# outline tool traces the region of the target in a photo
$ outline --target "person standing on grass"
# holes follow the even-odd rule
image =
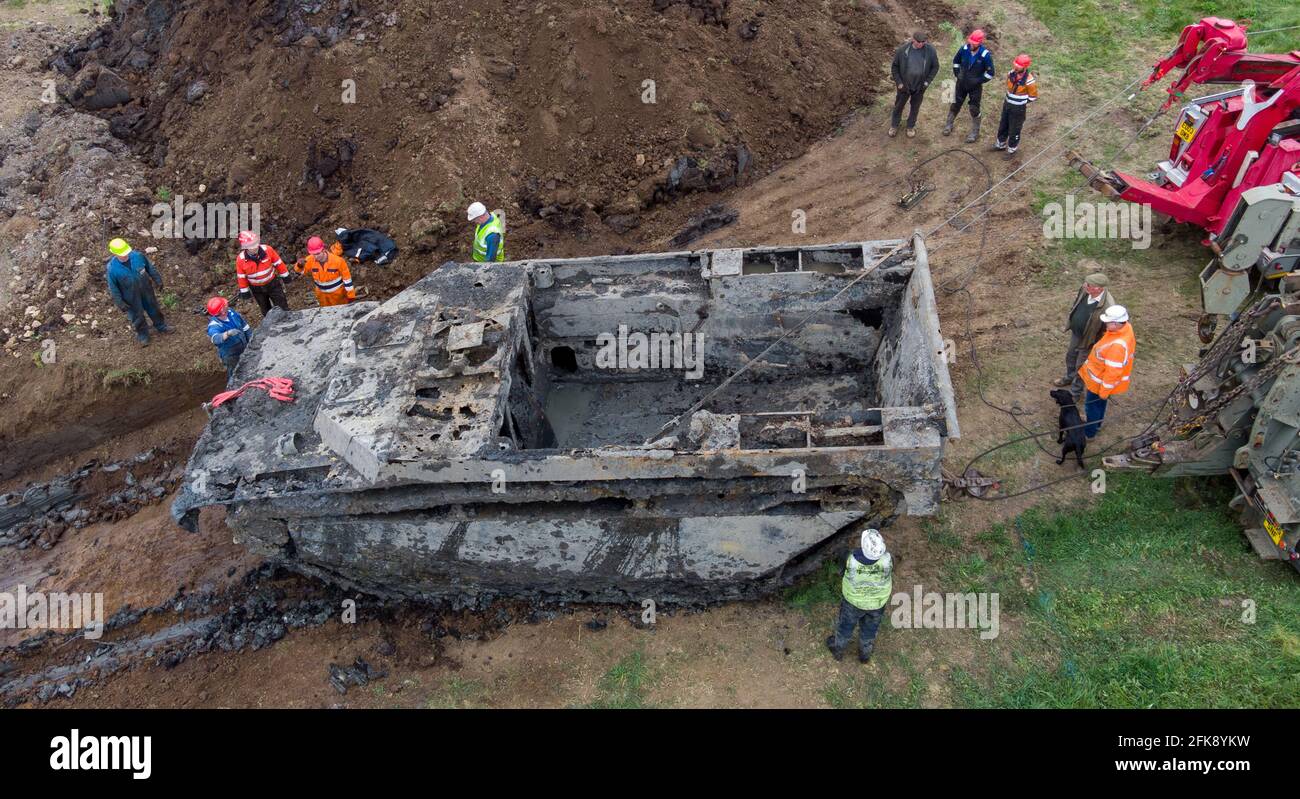
[[[1076,403],[1083,397],[1084,385],[1078,371],[1103,333],[1105,324],[1100,319],[1106,309],[1117,304],[1107,287],[1109,282],[1106,275],[1098,271],[1088,274],[1078,292],[1067,318],[1066,330],[1071,334],[1065,360],[1065,371],[1062,377],[1054,381],[1053,385],[1062,388],[1068,387]]]
[[[1136,347],[1134,334],[1126,307],[1113,305],[1106,309],[1099,318],[1105,326],[1105,332],[1089,354],[1079,373],[1085,387],[1084,404],[1086,417],[1085,434],[1088,439],[1094,438],[1102,425],[1109,398],[1126,392],[1129,388]]]
[[[910,104],[907,125],[907,137],[915,136],[915,126],[925,91],[937,74],[939,65],[936,50],[928,41],[928,33],[919,30],[913,33],[912,37],[897,48],[891,66],[891,75],[896,88],[896,95],[888,136],[896,136],[904,106]]]
[[[859,662],[865,664],[870,661],[883,611],[892,593],[892,558],[879,531],[867,528],[861,535],[859,547],[848,555],[841,584],[842,599],[834,632],[826,641],[826,646],[837,661],[841,660],[845,649],[852,638],[855,626],[859,628]]]

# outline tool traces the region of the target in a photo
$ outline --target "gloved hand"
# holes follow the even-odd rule
[[[239,304],[245,300],[249,295],[243,292],[238,292],[232,300],[230,304]]]
[[[240,331],[234,330],[226,330],[222,335],[222,339],[223,341],[227,340],[238,333]]]
[[[296,276],[295,276],[294,272],[290,271],[281,277],[287,283],[293,282]]]

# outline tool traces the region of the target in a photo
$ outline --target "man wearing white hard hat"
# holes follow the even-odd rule
[[[472,257],[475,262],[505,261],[503,224],[499,218],[488,212],[484,204],[480,202],[473,202],[467,210],[467,219],[475,224],[472,242]]]
[[[874,529],[867,529],[861,534],[860,545],[849,554],[841,583],[842,601],[833,635],[826,639],[826,645],[836,660],[841,660],[845,649],[852,638],[855,626],[859,628],[859,661],[864,664],[869,662],[884,609],[892,593],[892,558],[879,531]]]
[[[1085,385],[1084,404],[1087,424],[1083,430],[1088,439],[1094,438],[1101,427],[1110,397],[1126,392],[1129,388],[1136,347],[1135,338],[1126,307],[1112,304],[1099,317],[1105,327],[1105,331],[1077,372]]]

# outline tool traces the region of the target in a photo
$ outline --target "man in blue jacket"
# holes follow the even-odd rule
[[[228,383],[239,360],[251,337],[251,328],[239,313],[228,307],[228,303],[223,297],[213,297],[207,303],[206,307],[210,317],[207,329],[207,334],[211,342],[216,346],[219,357],[226,369]]]
[[[109,292],[115,305],[127,315],[142,347],[150,343],[149,320],[159,333],[168,333],[173,331],[165,322],[155,294],[155,285],[160,291],[163,287],[163,279],[159,272],[144,254],[133,250],[126,241],[117,237],[108,244],[111,256],[106,263],[106,278]]]
[[[943,132],[945,136],[951,134],[957,116],[965,102],[969,100],[969,110],[972,120],[972,128],[964,142],[971,143],[977,141],[980,132],[982,87],[994,78],[995,73],[992,55],[983,44],[985,33],[977,28],[969,36],[966,42],[954,55],[952,66],[955,79],[955,93]]]

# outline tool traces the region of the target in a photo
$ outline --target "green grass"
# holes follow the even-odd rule
[[[636,709],[650,707],[646,702],[646,695],[652,683],[644,652],[639,648],[620,660],[605,673],[598,682],[596,698],[585,707],[596,709]]]
[[[179,298],[177,294],[173,292],[166,292],[158,299],[163,307],[169,310],[175,309],[179,304]]]
[[[1072,126],[1092,105],[1115,98],[1115,93],[1148,70],[1153,62],[1172,48],[1183,27],[1209,15],[1252,19],[1251,29],[1260,31],[1300,24],[1300,6],[1292,0],[1259,0],[1229,3],[1200,0],[1175,0],[1171,2],[1108,0],[1027,0],[1028,9],[1053,33],[1052,42],[1033,51],[1035,70],[1045,97],[1061,90],[1076,98],[1077,111],[1062,121]],[[1149,170],[1168,145],[1173,110],[1149,127],[1140,143],[1132,143],[1132,134],[1153,114],[1165,97],[1164,88],[1182,72],[1177,70],[1157,85],[1139,93],[1136,101],[1115,103],[1107,116],[1129,113],[1131,123],[1121,127],[1096,121],[1075,132],[1070,144],[1099,166],[1120,168],[1140,174]],[[1125,241],[1080,239],[1050,240],[1041,258],[1045,268],[1036,275],[1043,288],[1055,285],[1053,278],[1085,256],[1109,263],[1116,259],[1141,264],[1144,258]],[[1070,169],[1048,170],[1033,179],[1032,209],[1041,222],[1043,205],[1059,200],[1082,184],[1082,176]],[[1251,36],[1251,52],[1283,52],[1294,46],[1296,30]],[[1194,274],[1209,258],[1203,253],[1189,254],[1190,283],[1179,282],[1180,293],[1189,286],[1192,298],[1200,297]],[[1153,246],[1149,258],[1183,258],[1183,249],[1173,252]],[[1077,200],[1101,201],[1102,196],[1086,189],[1077,195]],[[1204,93],[1217,87],[1193,87],[1192,93]],[[1012,57],[1009,48],[998,63],[1005,64]],[[1190,232],[1176,235],[1195,244]]]
[[[148,371],[135,366],[121,369],[110,370],[105,373],[102,379],[102,384],[105,389],[112,389],[116,387],[127,387],[135,385],[149,385],[152,381],[152,374]]]
[[[1185,0],[1126,2],[1118,0],[1027,0],[1028,9],[1054,34],[1055,46],[1049,48],[1035,61],[1043,71],[1072,82],[1094,83],[1098,73],[1116,74],[1116,70],[1133,63],[1148,64],[1171,49],[1183,27],[1209,15],[1253,19],[1252,29],[1261,30],[1300,24],[1300,8],[1291,0],[1256,0],[1252,2],[1216,2],[1204,0]],[[1294,38],[1286,38],[1294,32],[1262,35],[1249,49],[1260,52],[1283,52]]]
[[[839,677],[831,682],[823,691],[823,697],[827,704],[836,709],[863,709],[910,708],[920,706],[926,693],[926,683],[923,675],[903,653],[881,653],[878,648],[872,659],[873,668],[860,674]],[[851,647],[845,655],[845,663],[856,662],[856,647]],[[891,686],[887,682],[898,683]]]
[[[1260,561],[1244,542],[1238,522],[1225,506],[1230,494],[1214,482],[1178,483],[1135,475],[1111,475],[1106,495],[1092,508],[1054,514],[1031,508],[1015,522],[1025,544],[1021,557],[1036,579],[1038,593],[1027,605],[1021,623],[1025,631],[1010,654],[1011,665],[980,677],[958,671],[956,704],[970,706],[1005,707],[1297,707],[1294,685],[1300,677],[1300,585],[1295,572],[1279,562]],[[951,568],[951,578],[977,586],[988,576],[989,566],[970,556]],[[1257,610],[1255,624],[1242,622],[1242,600],[1253,600]]]
[[[807,615],[821,617],[826,606],[840,603],[840,586],[843,563],[833,558],[827,561],[818,572],[804,579],[786,591],[784,601],[788,607],[804,611]]]
[[[440,686],[439,690],[428,698],[425,703],[425,707],[431,709],[453,709],[477,707],[481,706],[485,703],[487,696],[487,689],[480,681],[472,679],[464,679],[457,677],[452,677]]]

